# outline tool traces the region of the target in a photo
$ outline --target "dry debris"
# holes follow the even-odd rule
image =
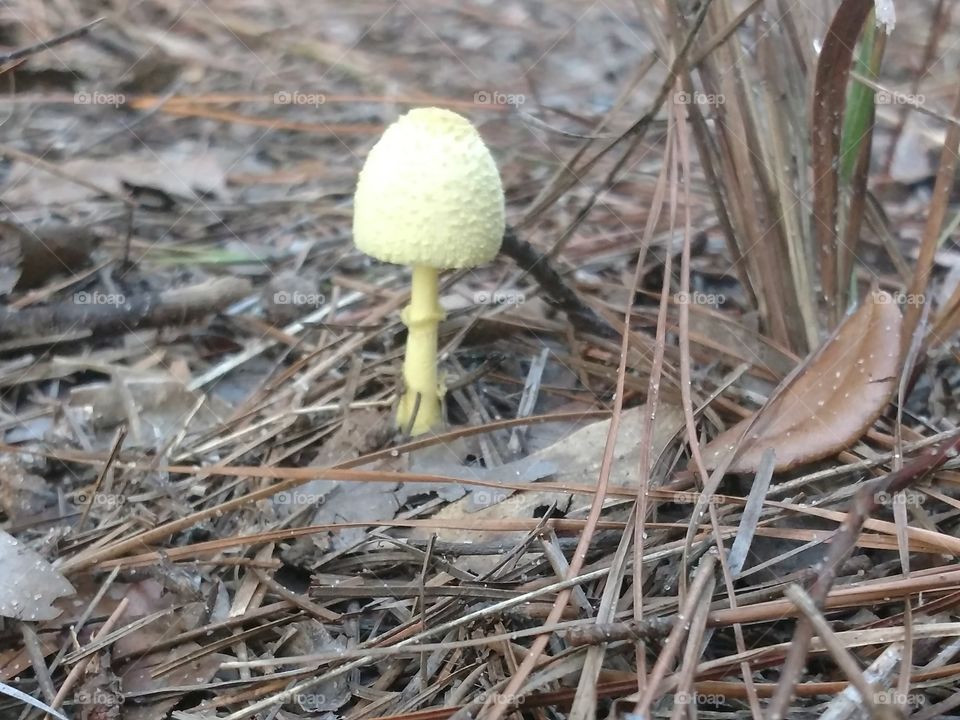
[[[834,0],[811,8],[766,0],[645,3],[548,0],[235,2],[100,4],[11,0],[1,10],[0,176],[0,717],[98,720],[457,718],[940,718],[960,713],[960,406],[960,260],[954,180],[960,109],[952,3],[930,0],[896,7],[896,27],[875,31],[871,0]],[[350,233],[355,175],[381,130],[409,107],[443,106],[469,117],[494,153],[506,191],[508,224],[500,256],[489,265],[440,277],[439,363],[445,386],[443,431],[409,439],[395,424],[410,274],[357,252]]]

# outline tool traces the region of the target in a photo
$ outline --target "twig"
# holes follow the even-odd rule
[[[661,689],[660,685],[667,672],[669,666],[681,649],[681,639],[687,634],[689,626],[686,621],[675,623],[668,636],[646,683],[642,696],[638,699],[633,712],[638,717],[648,717],[647,711]],[[704,600],[708,600],[716,581],[714,574],[717,557],[713,552],[708,552],[702,559],[680,612],[679,616],[683,618],[691,618],[697,608]]]
[[[32,624],[28,622],[18,621],[17,624],[24,642],[24,646],[30,659],[38,684],[46,702],[52,703],[56,694],[45,658],[45,654]]]
[[[65,302],[50,306],[26,308],[18,311],[0,308],[0,338],[30,337],[57,333],[83,328],[98,334],[114,332],[128,332],[141,328],[183,324],[219,311],[250,293],[251,287],[247,280],[236,278],[221,278],[191,286],[128,298],[106,295],[102,299],[110,301],[101,304],[96,293],[76,293],[74,302]]]
[[[800,586],[792,585],[786,589],[785,594],[795,605],[800,612],[813,626],[824,645],[842,671],[846,674],[852,685],[859,693],[863,704],[871,718],[874,712],[873,689],[865,678],[857,660],[837,637],[819,609],[807,593]]]
[[[649,641],[665,637],[672,629],[676,623],[676,616],[672,617],[654,617],[646,618],[640,623],[633,621],[618,623],[597,624],[574,628],[567,631],[564,636],[566,641],[572,646],[596,645],[624,640],[636,641],[641,640]]]
[[[576,576],[478,610],[437,626],[432,627],[398,641],[391,647],[400,648],[413,644],[427,636],[445,633],[458,627],[466,626],[480,618],[492,616],[508,608],[521,605],[539,596],[557,591],[562,592],[589,580],[598,579],[607,575],[607,568]],[[318,676],[311,672],[309,677],[298,683],[288,686],[285,690],[251,704],[227,716],[223,720],[244,720],[276,704],[285,702],[299,693],[305,692],[322,683],[343,675],[355,668],[362,667],[370,663],[373,658],[364,656]]]
[[[44,51],[85,35],[94,27],[104,20],[103,16],[94,20],[80,27],[49,39],[41,41],[35,44],[9,52],[0,56],[0,66]]]
[[[85,656],[80,659],[67,676],[51,705],[55,709],[60,707],[68,694],[80,678],[92,658],[91,656]],[[123,598],[114,611],[105,622],[95,637],[91,640],[91,644],[107,636],[112,630],[126,610],[129,603],[129,598]],[[45,715],[43,720],[49,720],[49,716]]]
[[[880,504],[878,496],[883,493],[894,494],[906,488],[919,478],[932,472],[956,455],[960,444],[960,430],[952,438],[926,451],[899,470],[864,485],[854,497],[846,519],[834,535],[827,557],[820,568],[820,572],[809,593],[818,608],[822,608],[839,568],[850,554],[865,522]],[[812,634],[812,626],[808,620],[801,618],[798,623],[784,663],[780,684],[768,710],[770,719],[778,720],[784,717],[795,685],[802,671]]]
[[[127,428],[125,424],[119,426],[116,431],[113,440],[109,456],[101,469],[90,493],[90,499],[85,505],[80,519],[77,523],[73,530],[73,535],[79,535],[89,515],[91,508],[97,504],[96,500],[102,485],[107,475],[113,467],[122,447],[127,435]]]
[[[570,321],[578,331],[611,339],[619,338],[619,333],[613,328],[591,308],[586,305],[553,267],[547,254],[541,253],[528,242],[519,238],[512,227],[507,227],[502,240],[501,252],[514,260],[521,269],[532,276],[544,290],[546,302],[567,314]]]

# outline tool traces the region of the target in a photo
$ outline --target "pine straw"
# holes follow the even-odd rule
[[[23,0],[17,8],[35,36],[57,38],[58,60],[124,95],[122,107],[75,105],[73,87],[24,91],[3,101],[35,124],[32,136],[0,138],[0,154],[88,192],[77,199],[5,206],[5,217],[43,241],[51,219],[97,239],[88,262],[3,299],[8,313],[32,307],[52,314],[77,291],[127,292],[142,300],[243,272],[259,287],[201,325],[138,319],[106,335],[81,313],[74,324],[4,334],[0,378],[3,389],[4,529],[51,560],[77,586],[77,603],[56,620],[6,624],[0,634],[0,680],[82,718],[117,705],[152,717],[284,718],[330,712],[344,718],[550,717],[591,718],[611,710],[677,718],[693,711],[753,718],[883,712],[908,702],[918,718],[944,715],[957,705],[960,585],[955,384],[960,291],[945,270],[956,255],[941,241],[949,220],[960,102],[937,96],[936,74],[909,78],[910,43],[888,38],[883,76],[862,81],[876,91],[903,79],[945,137],[931,199],[919,212],[864,196],[851,203],[836,169],[847,75],[817,71],[813,47],[826,30],[795,8],[761,16],[765,3],[701,2],[686,16],[645,3],[591,16],[576,3],[411,3],[407,16],[373,3],[271,3],[272,17],[252,2],[184,13],[182,30],[162,3],[140,3],[129,15],[52,27],[39,4]],[[408,298],[404,270],[368,263],[349,242],[350,190],[360,160],[396,107],[444,105],[476,118],[501,162],[513,224],[506,255],[488,268],[446,277],[444,296],[456,302],[441,337],[451,425],[435,437],[404,439],[390,425],[404,332],[398,312]],[[764,405],[856,299],[879,287],[943,301],[909,305],[897,396],[863,438],[835,457],[790,471],[734,477],[700,459],[701,444]],[[586,482],[520,479],[510,472],[465,477],[458,460],[469,453],[492,470],[590,422],[610,422],[601,462]],[[192,154],[225,149],[224,193],[178,198],[152,168],[139,187],[117,183],[109,160],[129,152],[145,162],[183,140]],[[437,516],[451,487],[515,498],[537,491],[549,498],[536,514]],[[612,441],[627,411],[644,404],[636,488],[611,482],[623,450]],[[949,45],[942,4],[911,11],[898,28],[924,39],[925,69]],[[847,1],[826,50],[842,70],[870,3]],[[151,394],[136,385],[160,377],[176,384],[174,422],[152,435]],[[339,506],[286,509],[280,503],[319,479],[340,484]],[[565,69],[585,61],[579,43],[605,50],[616,66],[573,87]],[[173,28],[147,73],[116,81],[153,43],[143,28]],[[905,137],[909,107],[899,107],[897,123],[877,122],[856,147]],[[351,515],[378,493],[413,487],[383,518]],[[302,288],[325,295],[322,303],[291,315],[270,298]],[[663,452],[655,450],[656,418],[674,410],[684,419]],[[49,494],[41,505],[23,505],[12,478],[30,478]],[[476,104],[475,92],[527,92],[524,106]],[[276,92],[324,93],[319,107],[276,104]],[[7,59],[22,74],[38,59],[36,38]],[[104,418],[105,396],[81,394],[105,376],[118,409]],[[83,156],[102,158],[103,172],[88,178],[67,163]],[[514,55],[528,63],[529,87],[493,80],[512,76]],[[330,37],[310,34],[319,17],[342,23]],[[581,96],[588,86],[607,97],[603,114]],[[490,305],[476,298],[497,291],[523,301]],[[180,78],[159,88],[149,81],[172,65]],[[479,31],[494,45],[477,50],[467,41]],[[697,295],[723,299],[710,306],[677,300]],[[246,77],[253,56],[272,72]],[[685,104],[682,96],[713,95],[713,104]],[[438,447],[452,454],[410,468]],[[644,49],[623,52],[625,29]],[[806,111],[817,100],[812,147]]]

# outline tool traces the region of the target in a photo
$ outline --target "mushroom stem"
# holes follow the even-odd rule
[[[439,287],[439,270],[428,266],[414,265],[412,271],[411,303],[402,311],[401,318],[408,330],[403,376],[405,388],[398,407],[397,422],[401,429],[411,428],[411,420],[416,407],[416,417],[413,421],[411,432],[414,436],[425,433],[440,423],[441,417],[440,391],[437,372],[438,324],[446,316],[438,303]]]

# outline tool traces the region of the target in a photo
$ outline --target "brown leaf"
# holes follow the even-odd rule
[[[224,655],[216,653],[185,659],[183,663],[157,677],[153,677],[153,671],[159,666],[164,666],[179,658],[188,656],[200,650],[201,646],[191,641],[163,653],[155,653],[137,658],[122,674],[124,692],[137,698],[137,702],[127,702],[123,708],[123,720],[163,720],[182,699],[182,693],[167,695],[162,692],[174,688],[202,687],[212,679],[222,663],[230,658]]]
[[[708,469],[713,469],[725,453],[735,447],[748,426],[754,423],[730,467],[730,472],[752,472],[757,470],[763,451],[771,446],[776,452],[775,470],[785,470],[835,454],[853,444],[877,418],[889,400],[897,379],[902,317],[892,297],[883,291],[870,294],[862,307],[843,322],[832,339],[811,357],[802,372],[777,396],[763,408],[759,417],[746,419],[724,432],[703,449],[703,459]]]
[[[349,483],[321,478],[309,482],[294,490],[278,493],[271,499],[279,515],[285,517],[313,506],[312,524],[392,519],[401,505],[395,494],[398,485],[391,483],[367,482]],[[394,431],[380,411],[373,409],[362,409],[349,414],[340,428],[323,446],[312,463],[321,466],[330,466],[353,459],[382,446],[384,433]],[[348,528],[335,533],[329,540],[334,548],[348,547],[367,534],[362,528]],[[317,542],[324,541],[319,538],[308,538],[292,543],[293,551],[283,555],[288,560],[313,552]],[[385,469],[379,462],[370,469]]]
[[[15,290],[27,290],[41,286],[53,276],[75,273],[88,264],[94,245],[94,236],[86,229],[63,224],[52,224],[29,229],[7,221],[0,221],[0,296]]]
[[[97,657],[86,666],[82,682],[74,692],[74,701],[79,712],[75,715],[82,720],[118,720],[122,717],[121,708],[124,700],[120,679],[110,668],[107,657]]]
[[[512,518],[535,519],[538,511],[556,502],[561,509],[583,509],[592,501],[589,496],[536,489],[535,481],[529,491],[514,494],[512,490],[483,487],[474,487],[470,495],[448,505],[433,516],[438,519],[463,521],[467,523],[490,521]],[[583,485],[596,484],[612,420],[606,419],[587,424],[571,432],[565,437],[525,459],[523,467],[534,468],[536,463],[552,465],[556,469],[550,478],[550,482]],[[640,475],[640,439],[648,407],[644,405],[624,410],[621,414],[609,484],[615,488],[637,488]],[[657,458],[683,426],[683,416],[679,408],[660,402],[652,430],[651,442],[652,458]],[[516,531],[437,529],[436,534],[440,541],[481,543],[520,538],[524,534]],[[458,562],[458,566],[475,571],[489,569],[489,558],[464,556]],[[506,471],[505,476],[513,482],[516,476]],[[413,534],[423,536],[428,534],[417,531]]]
[[[79,185],[68,177],[95,178],[98,186],[108,191],[123,194],[129,186],[136,188],[150,188],[170,196],[196,200],[206,196],[225,198],[228,194],[222,165],[212,152],[198,153],[195,148],[185,143],[172,146],[155,154],[118,154],[108,158],[73,158],[57,165],[66,176],[52,176],[36,169],[32,163],[16,162],[12,166],[4,182],[4,202],[12,207],[45,205],[56,206],[79,202],[96,196],[96,192],[89,187]]]

